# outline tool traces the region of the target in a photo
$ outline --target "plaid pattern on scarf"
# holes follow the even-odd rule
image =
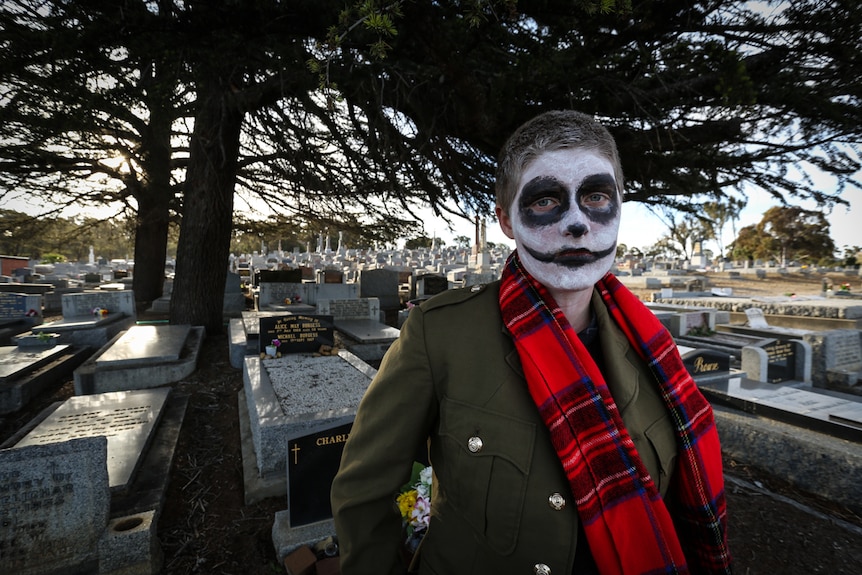
[[[674,511],[673,519],[634,446],[599,369],[550,294],[523,269],[515,251],[505,265],[500,293],[500,305],[504,321],[513,336],[522,362],[529,390],[547,427],[573,493],[593,557],[601,574],[641,574],[730,573],[730,559],[726,538],[726,512],[719,442],[711,409],[683,365],[670,334],[647,308],[609,272],[597,285],[610,314],[655,375],[675,427],[679,449],[674,481],[668,504]]]

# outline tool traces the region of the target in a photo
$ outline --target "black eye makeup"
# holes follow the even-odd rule
[[[518,201],[518,209],[524,224],[530,227],[541,227],[557,222],[570,207],[569,191],[565,185],[555,178],[546,176],[539,176],[526,183],[522,189]]]
[[[601,224],[605,224],[613,220],[617,215],[619,211],[615,181],[609,174],[600,174],[586,177],[577,190],[577,199],[579,207],[591,220]]]
[[[524,225],[530,227],[542,227],[559,222],[571,207],[571,194],[569,189],[562,181],[550,176],[538,176],[525,184],[518,198],[518,210]],[[594,174],[584,179],[579,186],[575,196],[578,207],[590,220],[600,224],[610,223],[618,214],[619,208],[614,177],[609,174]]]

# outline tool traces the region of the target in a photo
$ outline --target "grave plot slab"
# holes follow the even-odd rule
[[[146,451],[161,417],[170,389],[160,389],[105,393],[96,395],[75,396],[68,399],[15,443],[12,450],[35,445],[46,445],[86,437],[107,437],[107,467],[110,487],[113,492],[121,493],[127,491],[139,467],[142,455]]]
[[[167,385],[191,374],[196,368],[205,333],[204,328],[185,325],[136,325],[112,339],[74,372],[75,393],[79,395],[152,388]]]
[[[343,319],[341,320],[335,320],[335,327],[349,337],[361,344],[391,344],[400,336],[400,330],[374,320],[366,319]]]
[[[35,397],[49,386],[69,376],[75,368],[82,364],[91,353],[85,348],[65,345],[58,345],[48,348],[21,348],[14,346],[0,346],[0,414],[13,413],[22,409]]]
[[[709,400],[732,407],[811,430],[862,444],[862,402],[854,395],[822,391],[800,382],[780,384],[761,382],[742,377],[733,377],[724,382],[712,381],[699,384],[700,389]]]
[[[243,372],[245,398],[247,405],[258,474],[263,478],[275,475],[284,479],[289,436],[312,433],[317,430],[352,421],[360,400],[376,372],[373,368],[345,349],[336,356],[315,356],[308,354],[287,355],[277,359],[262,360],[257,357],[246,357]]]

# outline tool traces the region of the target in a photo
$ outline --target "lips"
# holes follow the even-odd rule
[[[588,264],[600,259],[597,255],[590,251],[585,249],[579,249],[575,250],[563,250],[556,253],[551,261],[560,265],[569,266],[575,266]]]
[[[543,253],[524,246],[524,247],[533,258],[544,263],[551,263],[567,267],[576,267],[590,264],[602,259],[615,252],[616,245],[613,245],[607,249],[596,252],[583,248],[564,248],[553,252]]]

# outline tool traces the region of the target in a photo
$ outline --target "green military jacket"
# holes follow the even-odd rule
[[[402,485],[407,482],[415,455],[427,446],[435,476],[431,524],[420,551],[419,574],[425,575],[571,574],[577,545],[578,521],[576,505],[545,426],[529,394],[513,339],[503,325],[498,303],[499,281],[488,285],[444,292],[413,309],[361,402],[330,494],[340,548],[342,575],[385,575],[403,572],[400,544],[403,540],[400,517],[394,501]],[[663,496],[666,492],[678,450],[671,420],[657,391],[658,385],[609,315],[597,292],[591,301],[598,320],[607,382],[626,426],[643,461]]]

